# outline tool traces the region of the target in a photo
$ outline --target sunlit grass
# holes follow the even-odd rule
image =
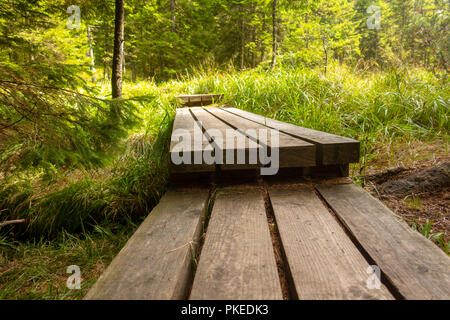
[[[352,166],[356,179],[369,167],[386,165],[436,154],[436,148],[448,156],[450,92],[447,81],[422,70],[363,72],[334,63],[326,77],[318,70],[277,69],[272,72],[261,69],[242,72],[223,73],[206,69],[202,72],[160,84],[148,80],[135,83],[124,82],[124,98],[147,96],[152,97],[137,105],[142,124],[131,130],[104,167],[91,169],[56,168],[52,179],[45,179],[42,171],[30,170],[16,173],[0,186],[0,220],[27,219],[27,228],[19,225],[4,227],[0,230],[0,245],[5,253],[1,257],[5,269],[0,270],[0,298],[81,298],[83,293],[69,292],[65,287],[63,270],[68,260],[81,261],[89,270],[93,270],[96,263],[109,261],[118,250],[106,247],[109,240],[120,248],[128,234],[119,239],[106,233],[98,237],[98,227],[110,224],[125,224],[129,221],[139,221],[148,214],[165,191],[169,179],[168,164],[168,149],[173,118],[178,103],[174,97],[179,94],[221,93],[225,95],[224,103],[256,113],[306,127],[354,138],[361,141],[361,162]],[[100,98],[110,94],[108,81],[96,83]],[[87,274],[87,285],[92,284],[98,274]],[[422,146],[433,146],[429,150]],[[53,239],[51,245],[46,239]],[[51,277],[54,272],[58,277]]]
[[[10,243],[0,241],[0,300],[5,299],[80,299],[84,296],[95,281],[125,243],[136,227],[132,222],[121,225],[112,224],[95,227],[91,233],[87,234],[75,235],[65,232],[61,233],[60,237],[51,242],[40,240]],[[77,265],[81,272],[81,290],[70,290],[66,285],[67,278],[71,275],[66,272],[69,265]]]
[[[189,93],[204,93],[219,92],[225,94],[225,102],[239,108],[309,128],[355,138],[361,141],[361,154],[360,171],[364,171],[365,167],[380,158],[379,148],[398,142],[434,140],[438,137],[448,143],[450,94],[447,80],[438,78],[429,72],[422,70],[394,70],[372,73],[359,73],[343,65],[333,64],[326,78],[320,71],[290,70],[279,69],[272,72],[257,70],[231,74],[202,74],[183,81],[170,83],[173,89],[178,84],[178,92]]]

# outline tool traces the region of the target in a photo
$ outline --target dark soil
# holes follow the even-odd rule
[[[428,219],[432,224],[432,233],[440,232],[444,232],[446,241],[450,241],[450,161],[445,161],[435,166],[420,168],[407,168],[401,167],[389,169],[383,172],[364,177],[366,187],[375,196],[381,200],[397,214],[401,216],[411,225],[414,223],[424,225]]]
[[[289,280],[293,278],[287,272],[288,268],[285,264],[286,259],[285,259],[281,243],[281,239],[279,234],[269,196],[267,190],[264,186],[262,181],[260,179],[259,184],[260,184],[264,199],[264,203],[266,211],[267,219],[269,226],[270,234],[273,246],[274,252],[280,283],[282,294],[284,300],[290,300],[294,298],[292,295],[292,281]]]
[[[392,195],[398,197],[402,197],[422,193],[430,193],[436,191],[438,192],[450,187],[450,161],[441,165],[429,168],[419,172],[406,176],[405,178],[386,181],[379,186],[378,191],[383,195]]]

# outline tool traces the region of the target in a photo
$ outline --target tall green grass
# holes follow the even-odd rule
[[[361,141],[362,166],[380,156],[377,150],[382,145],[391,144],[399,140],[408,141],[412,139],[426,140],[440,137],[448,141],[450,108],[450,91],[447,77],[438,77],[424,70],[391,70],[384,72],[363,72],[338,64],[333,64],[326,78],[319,70],[289,69],[278,69],[273,72],[261,70],[230,74],[205,74],[171,83],[172,88],[178,86],[179,90],[188,93],[223,92],[227,103],[242,109],[313,129],[351,137]]]
[[[107,166],[92,170],[59,170],[52,181],[43,181],[41,172],[22,172],[3,182],[0,188],[0,220],[27,218],[27,224],[4,227],[0,232],[4,234],[13,230],[18,234],[37,237],[54,237],[63,230],[70,233],[80,232],[107,219],[118,221],[128,216],[135,217],[146,215],[158,201],[166,187],[169,175],[168,168],[168,148],[173,118],[176,105],[174,95],[219,92],[225,94],[225,103],[266,116],[314,129],[355,138],[361,141],[361,163],[358,168],[362,172],[366,165],[384,156],[380,149],[400,142],[432,140],[438,138],[448,141],[449,136],[450,92],[447,80],[422,70],[390,70],[386,72],[364,72],[334,63],[325,77],[320,70],[288,69],[281,68],[271,71],[260,69],[242,72],[221,73],[209,70],[161,84],[145,81],[134,84],[125,82],[124,89],[128,97],[151,95],[154,99],[138,106],[142,122],[141,126],[129,132],[129,136]],[[109,83],[101,83],[98,89],[107,96]]]
[[[139,222],[135,224],[129,220],[121,224],[117,224],[107,221],[101,225],[97,225],[91,232],[78,235],[73,235],[67,232],[61,232],[59,238],[51,241],[39,240],[29,240],[21,242],[10,242],[6,245],[0,240],[0,300],[7,299],[82,299],[89,289],[94,283],[102,272],[123,246],[131,235]],[[66,272],[69,265],[76,265],[80,267],[82,280],[81,285],[81,290],[71,290],[66,287],[66,280],[71,275]]]

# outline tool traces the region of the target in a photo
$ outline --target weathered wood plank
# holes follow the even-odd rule
[[[368,289],[366,282],[369,276],[367,272],[369,265],[338,223],[314,192],[312,187],[289,185],[275,185],[269,187],[269,194],[281,240],[299,299],[313,300],[384,299],[394,299],[383,284],[380,289]]]
[[[218,192],[209,223],[205,241],[203,246],[190,297],[195,300],[201,299],[223,299],[242,300],[282,299],[281,287],[279,279],[261,191],[254,187],[248,186],[223,189]]]
[[[103,300],[116,299],[183,299],[187,298],[190,280],[192,276],[192,255],[197,245],[202,228],[202,220],[208,200],[209,189],[178,189],[168,191],[120,252],[86,295],[85,299],[99,299]]]
[[[249,161],[250,152],[254,151],[257,155],[259,146],[258,143],[250,140],[244,135],[239,132],[235,132],[237,138],[243,141],[243,145],[231,144],[227,144],[227,130],[235,131],[232,127],[221,121],[200,107],[194,107],[189,109],[200,123],[201,122],[203,129],[208,132],[204,135],[211,138],[213,147],[215,147],[218,152],[222,154],[222,158],[223,162],[220,166],[221,170],[234,170],[253,169],[261,167],[259,163],[251,164]],[[244,163],[238,163],[238,155],[241,151],[244,156]],[[227,153],[235,154],[231,159],[227,159]],[[212,130],[216,130],[218,134],[213,135]]]
[[[316,159],[319,165],[328,165],[354,163],[359,162],[360,143],[356,140],[349,138],[297,126],[292,124],[287,123],[268,118],[242,110],[235,108],[225,107],[221,109],[226,111],[263,125],[273,128],[285,133],[315,144],[317,156]]]
[[[378,200],[361,188],[353,184],[344,185],[319,185],[317,189],[352,234],[386,275],[401,295],[407,299],[450,299],[450,258],[434,244],[412,229],[400,218],[396,216]]]
[[[203,106],[213,104],[223,99],[223,95],[221,94],[198,94],[196,95],[182,95],[175,97],[182,100],[184,105],[187,106]]]
[[[280,131],[278,144],[279,150],[279,168],[292,167],[308,167],[316,165],[316,151],[314,145],[298,138],[287,135]],[[276,145],[271,140],[270,128],[252,121],[243,118],[231,113],[227,112],[220,108],[205,108],[205,110],[220,119],[249,137],[251,139],[258,141],[258,137],[257,130],[268,130],[267,137],[267,145],[270,149]],[[250,129],[254,132],[246,131]]]
[[[215,166],[206,164],[203,161],[203,152],[209,150],[213,149],[208,140],[202,135],[202,128],[198,126],[188,109],[178,108],[174,121],[170,147],[169,151],[172,159],[174,153],[182,155],[187,152],[190,163],[174,164],[171,160],[171,172],[175,173],[194,172],[215,172]],[[194,139],[195,133],[202,138],[199,143],[195,143]],[[180,134],[176,131],[182,130],[184,131]],[[180,153],[180,147],[182,147],[184,151]],[[200,161],[196,161],[196,159],[200,159]]]

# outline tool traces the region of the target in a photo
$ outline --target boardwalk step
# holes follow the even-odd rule
[[[394,214],[378,200],[374,198],[364,190],[355,184],[347,184],[345,185],[322,185],[317,188],[320,193],[364,249],[381,269],[401,296],[407,299],[450,299],[450,259],[443,251],[416,231],[411,229],[407,224]]]
[[[250,299],[281,299],[288,296],[303,299],[449,299],[450,295],[450,260],[439,248],[395,217],[391,211],[355,184],[328,184],[273,184],[266,187],[268,197],[264,198],[262,186],[244,185],[222,187],[218,189],[201,252],[197,252],[209,191],[205,189],[172,189],[165,195],[88,293],[85,299],[217,299],[245,300]],[[374,264],[382,272],[379,287],[368,286]],[[272,240],[268,218],[272,213],[279,238]],[[193,276],[193,256],[199,253],[198,266]],[[296,292],[286,294],[280,287],[288,287]],[[281,262],[275,259],[275,252],[282,252]]]
[[[270,128],[229,113],[217,108],[208,108],[195,107],[178,109],[175,117],[170,149],[172,161],[171,173],[213,172],[220,168],[220,170],[240,170],[260,168],[264,166],[280,168],[301,167],[312,167],[316,165],[316,146],[304,140],[279,132],[277,146],[272,143],[272,132]],[[215,155],[211,161],[207,161],[201,154]],[[265,134],[266,140],[260,140],[260,134]],[[279,154],[276,158],[273,146]],[[273,159],[279,160],[278,164],[273,163]],[[178,157],[175,162],[173,157]],[[237,157],[242,154],[242,158]],[[221,158],[216,157],[220,154]]]
[[[315,152],[315,146],[312,144],[305,141],[285,134],[280,131],[278,144],[279,150],[279,168],[290,167],[310,167],[316,165]],[[228,124],[233,128],[244,134],[254,141],[258,141],[259,136],[258,134],[259,130],[268,130],[266,126],[258,124],[230,113],[228,113],[219,108],[203,108],[209,113],[215,117]],[[270,134],[268,132],[268,146],[270,149],[273,147]]]
[[[259,115],[235,108],[229,107],[224,107],[223,110],[241,117],[266,126],[270,128],[276,129],[283,133],[288,134],[312,143],[316,146],[318,164],[325,165],[329,165],[355,163],[359,162],[360,143],[356,140],[319,131],[301,127],[291,124],[268,118]]]
[[[213,300],[222,299],[243,300],[282,299],[282,293],[268,225],[261,191],[254,186],[230,188],[219,190],[214,205],[209,223],[205,241],[196,273],[190,298],[194,300],[201,299],[209,299]]]
[[[172,160],[172,173],[177,174],[239,170],[250,170],[264,167],[261,175],[271,175],[278,174],[278,169],[303,168],[305,174],[309,173],[330,174],[334,172],[342,176],[348,176],[348,164],[359,160],[359,142],[355,140],[305,128],[265,118],[261,116],[233,108],[225,107],[193,107],[189,108],[179,108],[175,117],[170,149]],[[174,162],[173,157],[178,158]]]
[[[87,294],[85,299],[150,299],[186,299],[191,281],[192,273],[192,255],[198,243],[202,227],[202,221],[207,203],[209,191],[205,189],[186,189],[182,190],[170,190],[162,198],[160,202],[141,225]]]
[[[314,192],[312,187],[276,185],[269,188],[270,198],[285,254],[299,299],[303,300],[328,299],[338,300],[343,299],[394,299],[383,284],[379,290],[372,290],[367,287],[366,283],[368,276],[367,270],[370,266],[335,219],[328,211]]]
[[[218,102],[222,100],[224,95],[220,94],[198,94],[196,95],[182,95],[175,97],[181,100],[184,106],[204,106],[213,104]]]

